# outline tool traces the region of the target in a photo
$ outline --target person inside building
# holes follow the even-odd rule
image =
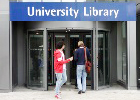
[[[65,56],[63,51],[65,47],[65,45],[63,41],[59,41],[56,46],[56,50],[54,52],[54,68],[56,76],[57,82],[56,80],[55,95],[56,98],[61,98],[60,95],[61,92],[60,91],[61,86],[67,81],[66,68],[66,63],[67,63],[73,60],[73,57],[71,57],[67,59],[65,59]]]
[[[74,60],[76,61],[77,67],[77,80],[78,90],[78,94],[85,93],[86,91],[86,80],[87,74],[85,68],[85,56],[84,49],[84,45],[83,41],[79,41],[78,43],[78,47],[80,47],[75,51],[74,56]],[[87,59],[90,59],[90,53],[88,48],[86,48]],[[81,77],[82,79],[82,84],[81,81]]]

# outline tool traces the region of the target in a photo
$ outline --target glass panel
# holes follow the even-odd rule
[[[44,68],[43,61],[43,56],[44,52],[43,47],[43,31],[30,31],[28,35],[29,35],[29,48],[28,46],[29,58],[28,73],[28,80],[29,78],[28,82],[29,86],[34,87],[41,87],[45,86],[43,84],[43,72]]]
[[[108,48],[108,34],[107,33],[103,31],[99,31],[98,34],[98,86],[110,85],[109,84],[109,63]]]
[[[84,35],[84,42],[85,46],[89,49],[91,55],[91,35]],[[87,73],[87,85],[91,85],[91,72],[89,73]]]
[[[43,0],[43,2],[61,2],[61,0]]]
[[[86,2],[95,2],[97,0],[86,0]]]
[[[55,35],[55,45],[60,41],[64,41],[65,44],[65,35]]]
[[[114,0],[98,0],[98,2],[112,2]]]
[[[51,41],[52,43],[51,39],[51,35],[48,35],[48,84],[51,85],[53,84],[53,70],[52,67],[53,69],[52,65],[53,67],[52,60],[52,45]]]
[[[70,56],[74,56],[73,53],[74,55],[74,50],[78,48],[78,44],[79,38],[81,36],[77,35],[70,35]],[[76,78],[76,61],[73,60],[71,64],[70,62],[70,70],[71,74],[70,72],[71,83],[75,85],[76,86],[77,85]]]
[[[108,39],[108,33],[105,33],[104,37],[105,35],[105,55],[104,53],[105,59],[104,58],[105,64],[105,85],[109,85],[109,80],[110,82],[109,78],[110,80],[110,74],[109,63],[110,63],[109,59],[110,61],[109,56],[109,52]]]
[[[100,86],[104,85],[104,74],[103,67],[104,69],[103,62],[103,33],[101,32],[99,32],[98,37],[98,79],[99,83],[98,81],[99,85]]]
[[[117,27],[121,30],[116,34],[118,35],[117,38],[117,80],[122,83],[125,84],[126,84],[126,78],[127,74],[126,76],[127,64],[127,39],[126,26],[126,22],[122,22],[118,23],[119,25],[119,27]]]
[[[86,2],[86,0],[77,0],[77,2]]]
[[[117,2],[119,1],[120,2],[128,1],[126,0],[112,0]]]
[[[54,45],[54,49],[55,51],[56,44],[60,41],[64,41],[65,44],[65,35],[57,35],[53,36],[55,37],[54,41],[55,40]],[[56,77],[54,73],[53,72],[54,76],[54,85],[56,81]],[[64,56],[65,54],[65,49],[63,50],[64,52]],[[52,67],[53,67],[53,66],[52,65]]]
[[[21,0],[24,2],[41,2],[41,0]]]
[[[62,0],[62,2],[75,2],[75,0]]]
[[[122,78],[124,81],[125,83],[126,81],[126,71],[127,63],[126,65],[127,61],[126,63],[127,55],[126,57],[127,51],[127,50],[126,46],[127,48],[126,43],[127,45],[126,40],[127,42],[126,33],[126,22],[122,22],[122,61],[123,59],[122,64],[122,68],[123,66],[122,71]]]

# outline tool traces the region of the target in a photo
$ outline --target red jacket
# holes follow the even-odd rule
[[[62,55],[60,51],[57,49],[58,50],[54,51],[54,67],[55,73],[63,73],[63,64],[67,63],[71,60],[69,59],[67,59],[63,61],[63,59],[61,59]]]

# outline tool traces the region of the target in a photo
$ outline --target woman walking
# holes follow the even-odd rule
[[[70,58],[65,60],[65,56],[63,52],[63,51],[65,47],[65,45],[63,41],[59,41],[61,42],[58,42],[56,46],[56,50],[54,52],[54,68],[56,76],[57,81],[56,82],[55,92],[55,96],[57,99],[61,98],[60,95],[60,89],[63,84],[67,81],[66,68],[66,63],[67,63],[73,60],[73,57]]]

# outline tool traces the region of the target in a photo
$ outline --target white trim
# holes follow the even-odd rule
[[[130,36],[130,29],[129,20],[127,23],[127,59],[128,63],[127,61],[128,65],[127,68],[128,66],[128,88],[127,86],[128,90],[130,86],[129,82],[130,84],[130,75],[129,77],[130,73],[130,42],[129,44]]]
[[[9,11],[0,11],[0,14],[8,14],[9,16]]]

